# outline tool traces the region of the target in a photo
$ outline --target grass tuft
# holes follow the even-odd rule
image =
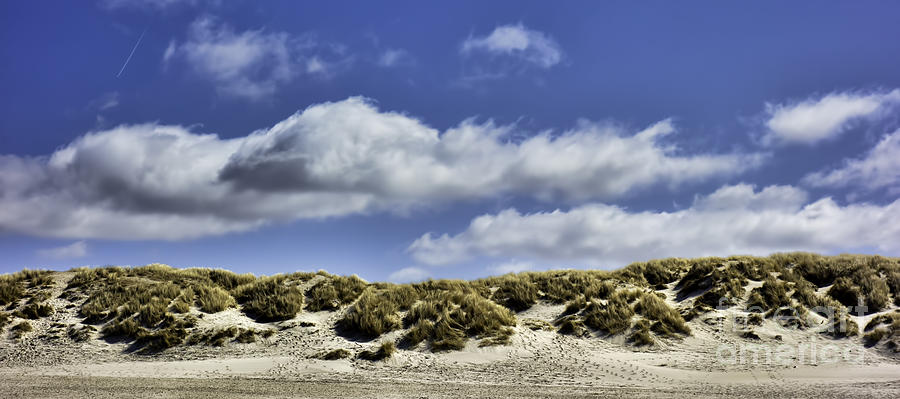
[[[358,358],[365,360],[374,361],[380,361],[389,358],[396,352],[396,348],[394,343],[389,341],[385,341],[375,350],[369,350],[363,351],[359,353]]]
[[[336,360],[348,358],[352,355],[350,351],[342,348],[332,350],[319,355],[319,358],[323,360]]]

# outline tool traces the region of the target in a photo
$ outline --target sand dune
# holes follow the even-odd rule
[[[47,302],[57,310],[52,315],[32,321],[33,331],[16,340],[8,332],[0,342],[0,397],[91,398],[131,396],[152,397],[579,397],[900,397],[900,361],[895,352],[863,345],[860,337],[836,339],[820,333],[827,327],[823,318],[810,315],[813,324],[807,328],[786,327],[772,319],[764,319],[750,337],[740,320],[749,314],[740,306],[711,310],[689,320],[691,334],[680,338],[657,338],[652,346],[629,345],[624,334],[606,336],[593,331],[588,338],[561,334],[553,326],[567,306],[540,301],[518,314],[508,345],[481,347],[477,339],[468,340],[460,351],[431,352],[425,345],[400,350],[386,360],[374,362],[353,357],[335,360],[321,360],[323,352],[341,348],[357,353],[386,341],[400,341],[403,329],[389,332],[374,340],[358,340],[339,335],[335,326],[347,310],[346,306],[332,311],[302,312],[285,321],[259,323],[235,307],[207,315],[194,308],[189,311],[199,318],[197,330],[236,326],[251,329],[274,329],[277,333],[250,343],[229,342],[220,347],[181,345],[156,353],[133,351],[130,343],[93,338],[80,343],[65,336],[60,326],[80,325],[84,320],[78,313],[78,306],[61,293],[74,273],[53,273],[54,284]],[[682,307],[674,281],[657,289],[669,306]],[[860,327],[881,314],[897,312],[893,305],[877,313],[851,316]],[[751,280],[744,288],[746,296],[762,284]],[[304,290],[316,283],[315,278],[304,285]]]

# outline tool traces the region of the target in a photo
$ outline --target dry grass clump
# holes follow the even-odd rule
[[[257,334],[255,330],[249,329],[245,329],[236,336],[235,341],[239,343],[251,343],[256,342],[257,338]]]
[[[214,329],[207,330],[203,332],[196,332],[190,335],[185,343],[188,345],[203,345],[219,347],[223,346],[226,342],[235,338],[239,335],[242,329],[232,326],[224,328]]]
[[[181,314],[188,313],[192,305],[196,300],[196,296],[192,288],[185,288],[172,304],[171,308],[173,312]]]
[[[484,338],[486,344],[506,342],[511,332],[510,328],[516,325],[516,318],[510,310],[484,298],[475,290],[447,290],[427,293],[424,299],[413,306],[404,318],[403,323],[407,328],[413,327],[405,338],[412,342],[425,340],[416,339],[415,334],[420,334],[430,341],[432,350],[446,350],[462,348],[469,337]]]
[[[653,345],[655,342],[650,332],[650,323],[646,320],[642,319],[635,323],[635,327],[633,332],[628,338],[629,342],[636,346],[644,346]]]
[[[828,291],[827,294],[845,306],[856,306],[860,300],[860,290],[848,277],[839,277],[834,283]]]
[[[49,316],[49,315],[53,314],[54,310],[52,306],[46,304],[40,303],[32,303],[23,307],[22,309],[12,313],[17,317],[28,319],[37,319]]]
[[[625,331],[630,327],[634,312],[630,305],[624,290],[620,290],[613,294],[605,304],[591,301],[581,314],[585,325],[593,329],[605,332],[608,335],[615,335]]]
[[[656,289],[663,289],[668,284],[677,280],[679,276],[688,264],[688,260],[677,258],[670,258],[666,259],[654,260],[646,262],[638,262],[629,265],[615,273],[618,279],[637,285],[642,286],[652,287]]]
[[[129,338],[133,339],[137,337],[146,330],[142,327],[134,319],[128,318],[130,319],[118,320],[114,320],[105,325],[101,330],[100,335],[108,339],[114,339]]]
[[[562,271],[554,271],[523,273],[516,276],[527,276],[535,285],[540,295],[540,299],[557,304],[565,303],[583,295],[590,298],[605,299],[614,289],[614,284],[608,280],[612,278],[610,272],[589,270],[564,270]]]
[[[832,320],[827,326],[827,327],[822,333],[830,336],[834,338],[845,338],[859,335],[859,328],[855,321],[844,314],[842,315],[835,315]]]
[[[12,332],[15,339],[19,339],[29,332],[33,331],[32,325],[27,321],[23,321],[11,327],[10,331]]]
[[[12,318],[13,317],[9,314],[4,312],[0,312],[0,330],[2,330],[9,322]]]
[[[537,286],[527,278],[510,275],[500,281],[499,287],[494,293],[492,299],[496,302],[516,312],[527,310],[537,302],[538,296]]]
[[[764,313],[790,304],[789,298],[787,295],[787,289],[784,283],[776,279],[770,275],[765,278],[763,285],[752,290],[747,302],[747,309],[756,312]]]
[[[420,299],[420,291],[413,286],[409,285],[388,284],[384,283],[373,284],[379,291],[379,296],[385,300],[391,302],[398,309],[402,311],[408,310]]]
[[[258,321],[266,322],[271,321],[280,321],[293,318],[302,310],[304,299],[303,293],[298,288],[284,285],[284,278],[274,277],[265,278],[240,286],[234,290],[236,299],[242,304],[243,312]]]
[[[365,360],[374,361],[378,361],[386,359],[391,357],[396,351],[396,347],[394,343],[389,341],[385,341],[375,350],[369,350],[363,351],[358,354],[358,358]]]
[[[80,342],[85,342],[91,339],[93,335],[97,330],[94,326],[89,325],[85,325],[79,328],[74,325],[70,325],[67,330],[67,334],[73,341]]]
[[[695,262],[684,276],[681,277],[676,286],[679,291],[679,300],[692,294],[710,289],[713,285],[713,281],[710,274],[717,268],[712,263],[706,262]]]
[[[135,345],[145,352],[157,352],[177,346],[183,343],[187,335],[187,330],[177,327],[171,327],[154,331],[145,331],[138,335]]]
[[[649,320],[653,321],[652,330],[656,333],[663,336],[675,337],[679,334],[689,335],[691,330],[687,325],[680,313],[666,304],[664,300],[653,294],[642,293],[639,300],[635,305],[634,310]]]
[[[867,346],[872,346],[876,345],[885,337],[890,335],[890,332],[885,328],[877,328],[865,334],[863,338]]]
[[[51,276],[53,272],[44,270],[27,270],[27,269],[15,273],[0,275],[0,305],[5,305],[18,302],[21,298],[27,295],[26,288],[47,288],[53,286],[53,280]]]
[[[545,321],[544,320],[527,318],[528,319],[522,319],[521,323],[524,327],[528,328],[533,331],[543,330],[548,331],[553,331],[554,329],[552,324]]]
[[[744,257],[733,257],[728,260],[720,258],[702,258],[694,262],[675,287],[678,291],[677,300],[682,301],[692,296],[696,295],[690,317],[710,310],[714,308],[729,307],[737,304],[743,296],[744,292],[743,288],[749,281],[742,271],[753,270],[752,274],[758,278],[760,271],[765,268],[751,266],[754,258]]]
[[[762,325],[763,321],[763,317],[759,314],[757,313],[753,313],[748,316],[747,321],[748,324],[758,326]]]
[[[0,276],[0,306],[17,303],[23,296],[25,291],[20,281],[5,275],[2,276]]]
[[[224,289],[217,286],[196,286],[194,290],[196,294],[196,303],[201,311],[207,313],[217,313],[223,311],[236,305],[235,299]]]
[[[557,331],[561,334],[579,336],[587,336],[587,330],[582,319],[580,317],[573,315],[569,315],[563,317],[556,321]]]
[[[351,303],[359,297],[366,288],[368,284],[357,276],[353,275],[348,277],[342,276],[331,276],[327,279],[313,286],[307,293],[307,298],[308,302],[306,308],[310,311],[334,310]]]
[[[865,331],[869,331],[876,327],[880,325],[890,325],[900,327],[900,310],[897,310],[892,313],[878,315],[872,318],[866,325],[864,329]]]
[[[879,315],[871,319],[866,325],[864,330],[868,332],[864,336],[864,340],[868,346],[872,346],[876,345],[883,340],[889,340],[887,344],[896,346],[896,342],[892,339],[896,337],[900,337],[900,309],[893,312]]]
[[[317,357],[323,360],[337,360],[347,358],[353,354],[350,351],[342,348],[338,348],[321,354]]]
[[[400,320],[397,314],[399,308],[391,301],[368,290],[361,295],[357,301],[338,322],[338,327],[342,334],[360,336],[368,339],[372,339],[400,327]]]

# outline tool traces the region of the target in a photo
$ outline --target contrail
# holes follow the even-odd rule
[[[131,52],[125,61],[123,65],[120,70],[116,76],[118,79],[123,72],[133,55],[140,44],[147,30],[146,28],[145,28]]]

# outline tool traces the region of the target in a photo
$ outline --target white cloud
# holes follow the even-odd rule
[[[268,32],[262,29],[237,32],[227,24],[221,24],[209,17],[201,17],[194,21],[189,28],[187,39],[183,43],[171,42],[163,55],[163,63],[167,66],[177,59],[183,60],[200,76],[213,82],[219,92],[224,95],[254,100],[258,100],[272,95],[281,87],[304,75],[328,75],[335,72],[330,66],[346,64],[335,47],[319,45],[311,36],[296,36],[281,32]]]
[[[860,187],[872,191],[882,188],[886,188],[893,193],[900,192],[900,129],[890,134],[884,136],[881,141],[862,158],[846,160],[842,167],[825,172],[818,172],[807,175],[802,181],[806,184],[818,187]]]
[[[489,267],[489,272],[493,274],[501,275],[511,273],[520,273],[525,271],[529,271],[534,269],[534,265],[530,262],[514,261],[510,261]]]
[[[408,267],[394,271],[389,275],[388,280],[389,281],[397,283],[402,283],[417,282],[425,280],[430,277],[430,273],[426,270],[414,267]]]
[[[560,262],[578,262],[584,265],[608,267],[620,266],[633,261],[672,256],[685,257],[734,254],[767,254],[779,251],[805,250],[822,252],[851,251],[857,248],[874,248],[885,253],[900,254],[900,199],[884,206],[865,204],[838,205],[830,197],[807,203],[805,191],[789,186],[770,186],[757,193],[751,185],[724,186],[709,196],[697,198],[691,208],[673,212],[631,212],[619,207],[600,204],[583,205],[570,210],[521,214],[514,209],[508,209],[494,215],[485,215],[475,218],[466,230],[453,236],[425,234],[407,249],[416,260],[428,264],[444,264],[460,262],[476,257],[518,258]]]
[[[87,255],[87,245],[85,241],[78,241],[69,245],[47,249],[37,250],[37,255],[43,258],[56,259],[70,259],[83,257]]]
[[[477,53],[484,53],[517,58],[543,68],[549,68],[561,62],[563,55],[562,50],[557,42],[543,32],[532,30],[520,24],[498,26],[488,35],[479,37],[471,36],[462,43],[460,51],[463,55],[471,55]]]
[[[516,127],[466,121],[442,133],[405,114],[379,111],[370,100],[354,97],[340,102],[316,104],[272,126],[243,137],[222,139],[215,135],[195,133],[183,127],[152,124],[126,125],[85,135],[47,157],[0,156],[0,229],[38,236],[125,239],[181,239],[248,230],[269,223],[382,211],[397,211],[461,200],[491,198],[500,195],[525,195],[543,200],[617,198],[657,184],[676,189],[686,184],[733,175],[759,164],[760,156],[739,154],[685,155],[656,141],[675,129],[667,120],[632,135],[618,127],[583,122],[558,136],[545,133],[516,142],[507,139]]]
[[[812,144],[838,136],[852,126],[854,122],[864,118],[875,119],[883,116],[886,107],[900,103],[900,89],[889,92],[878,92],[866,94],[852,93],[833,93],[818,99],[809,99],[800,102],[785,104],[767,104],[766,108],[768,133],[763,138],[763,143],[767,145],[785,143]]]
[[[382,52],[377,61],[377,65],[386,68],[404,66],[410,66],[415,64],[415,59],[409,52],[403,49],[388,49]]]

